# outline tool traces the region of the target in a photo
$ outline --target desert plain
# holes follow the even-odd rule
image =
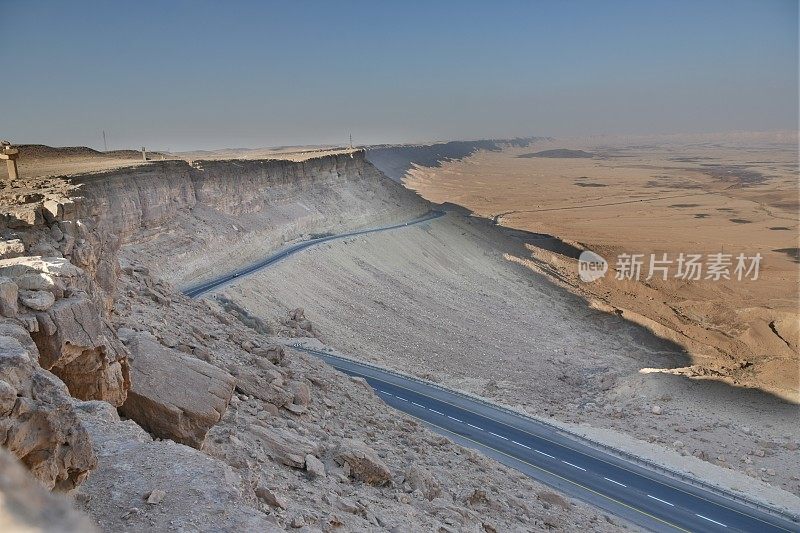
[[[617,138],[540,142],[531,147],[480,152],[464,160],[444,163],[440,168],[415,168],[404,183],[431,201],[456,203],[500,225],[533,233],[527,245],[532,255],[524,264],[545,274],[587,299],[593,306],[622,315],[685,348],[692,358],[687,366],[662,370],[695,378],[719,380],[734,386],[752,387],[795,402],[800,401],[798,344],[798,197],[796,137],[776,135],[771,136],[640,139]],[[591,284],[580,281],[576,262],[547,235],[580,249],[594,251],[609,261],[609,274]],[[699,279],[685,279],[679,273],[678,257],[700,254],[706,270],[699,273]],[[631,278],[621,254],[642,255],[641,276]],[[727,265],[719,278],[707,269],[717,253]],[[745,275],[757,253],[761,258],[758,270]],[[735,272],[739,254],[745,256],[745,272]],[[650,256],[655,256],[656,268],[649,280]]]

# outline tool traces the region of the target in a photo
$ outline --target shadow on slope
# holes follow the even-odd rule
[[[508,257],[524,259],[535,265],[536,269],[523,266],[520,262],[514,261],[522,272],[535,276],[555,299],[560,299],[578,315],[586,317],[604,330],[618,332],[653,356],[648,360],[637,360],[637,364],[644,368],[648,365],[659,368],[659,373],[665,379],[688,386],[710,404],[735,408],[738,401],[742,406],[753,405],[789,414],[796,408],[794,404],[764,389],[740,386],[713,377],[701,379],[691,378],[681,371],[696,363],[689,352],[682,346],[661,336],[650,328],[622,317],[622,310],[608,312],[591,307],[587,299],[568,290],[554,280],[569,285],[570,281],[563,278],[551,265],[532,256],[528,246],[534,246],[576,260],[582,250],[553,236],[497,225],[496,221],[475,214],[468,209],[457,204],[445,203],[441,208],[451,214],[467,218],[471,224],[484,225],[491,244]],[[490,237],[494,233],[497,238]]]
[[[391,145],[368,147],[366,151],[366,157],[375,166],[394,181],[400,182],[407,172],[415,166],[438,167],[443,162],[467,157],[479,150],[498,151],[505,147],[528,147],[537,137],[502,140],[454,141],[444,143],[409,145]]]

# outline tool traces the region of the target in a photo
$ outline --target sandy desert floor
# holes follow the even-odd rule
[[[524,149],[515,148],[497,152],[482,151],[464,160],[443,163],[440,168],[418,167],[404,182],[430,201],[456,203],[507,227],[550,236],[598,253],[609,261],[609,274],[594,283],[583,283],[578,276],[577,261],[562,254],[550,239],[529,235],[529,256],[522,262],[588,299],[594,306],[621,315],[686,348],[692,359],[683,368],[653,369],[693,377],[718,380],[737,386],[754,387],[796,402],[800,400],[798,346],[798,202],[797,145],[789,138],[661,139],[657,143],[616,139],[539,143]],[[698,281],[676,278],[679,254],[701,254],[706,268]],[[614,271],[619,254],[643,254],[640,279],[617,280]],[[707,280],[709,254],[731,254],[730,280]],[[747,268],[757,253],[762,257],[757,281],[752,274],[739,282],[735,270],[738,254],[745,254]],[[660,270],[648,281],[650,255],[669,261],[666,281]],[[556,149],[547,155],[585,157],[541,157],[533,154]],[[581,152],[557,152],[565,148]]]

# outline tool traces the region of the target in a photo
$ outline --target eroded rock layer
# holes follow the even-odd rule
[[[404,221],[426,212],[431,206],[384,176],[357,151],[300,161],[162,161],[80,176],[18,180],[0,192],[0,442],[49,488],[77,489],[76,503],[104,530],[270,531],[305,527],[309,530],[485,531],[553,528],[611,530],[614,522],[579,504],[552,505],[552,496],[524,500],[518,494],[550,494],[527,478],[429,432],[413,420],[388,409],[364,382],[350,379],[313,358],[284,347],[276,333],[292,336],[317,335],[302,309],[295,309],[275,329],[229,301],[187,299],[178,289],[239,268],[291,242],[323,234]]]

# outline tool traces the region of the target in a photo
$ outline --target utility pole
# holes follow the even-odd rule
[[[349,146],[351,150],[353,147],[352,133],[351,135],[350,133],[349,140]]]
[[[108,150],[107,144],[106,135],[105,131],[103,129],[102,133],[104,145],[104,151],[107,152]]]

